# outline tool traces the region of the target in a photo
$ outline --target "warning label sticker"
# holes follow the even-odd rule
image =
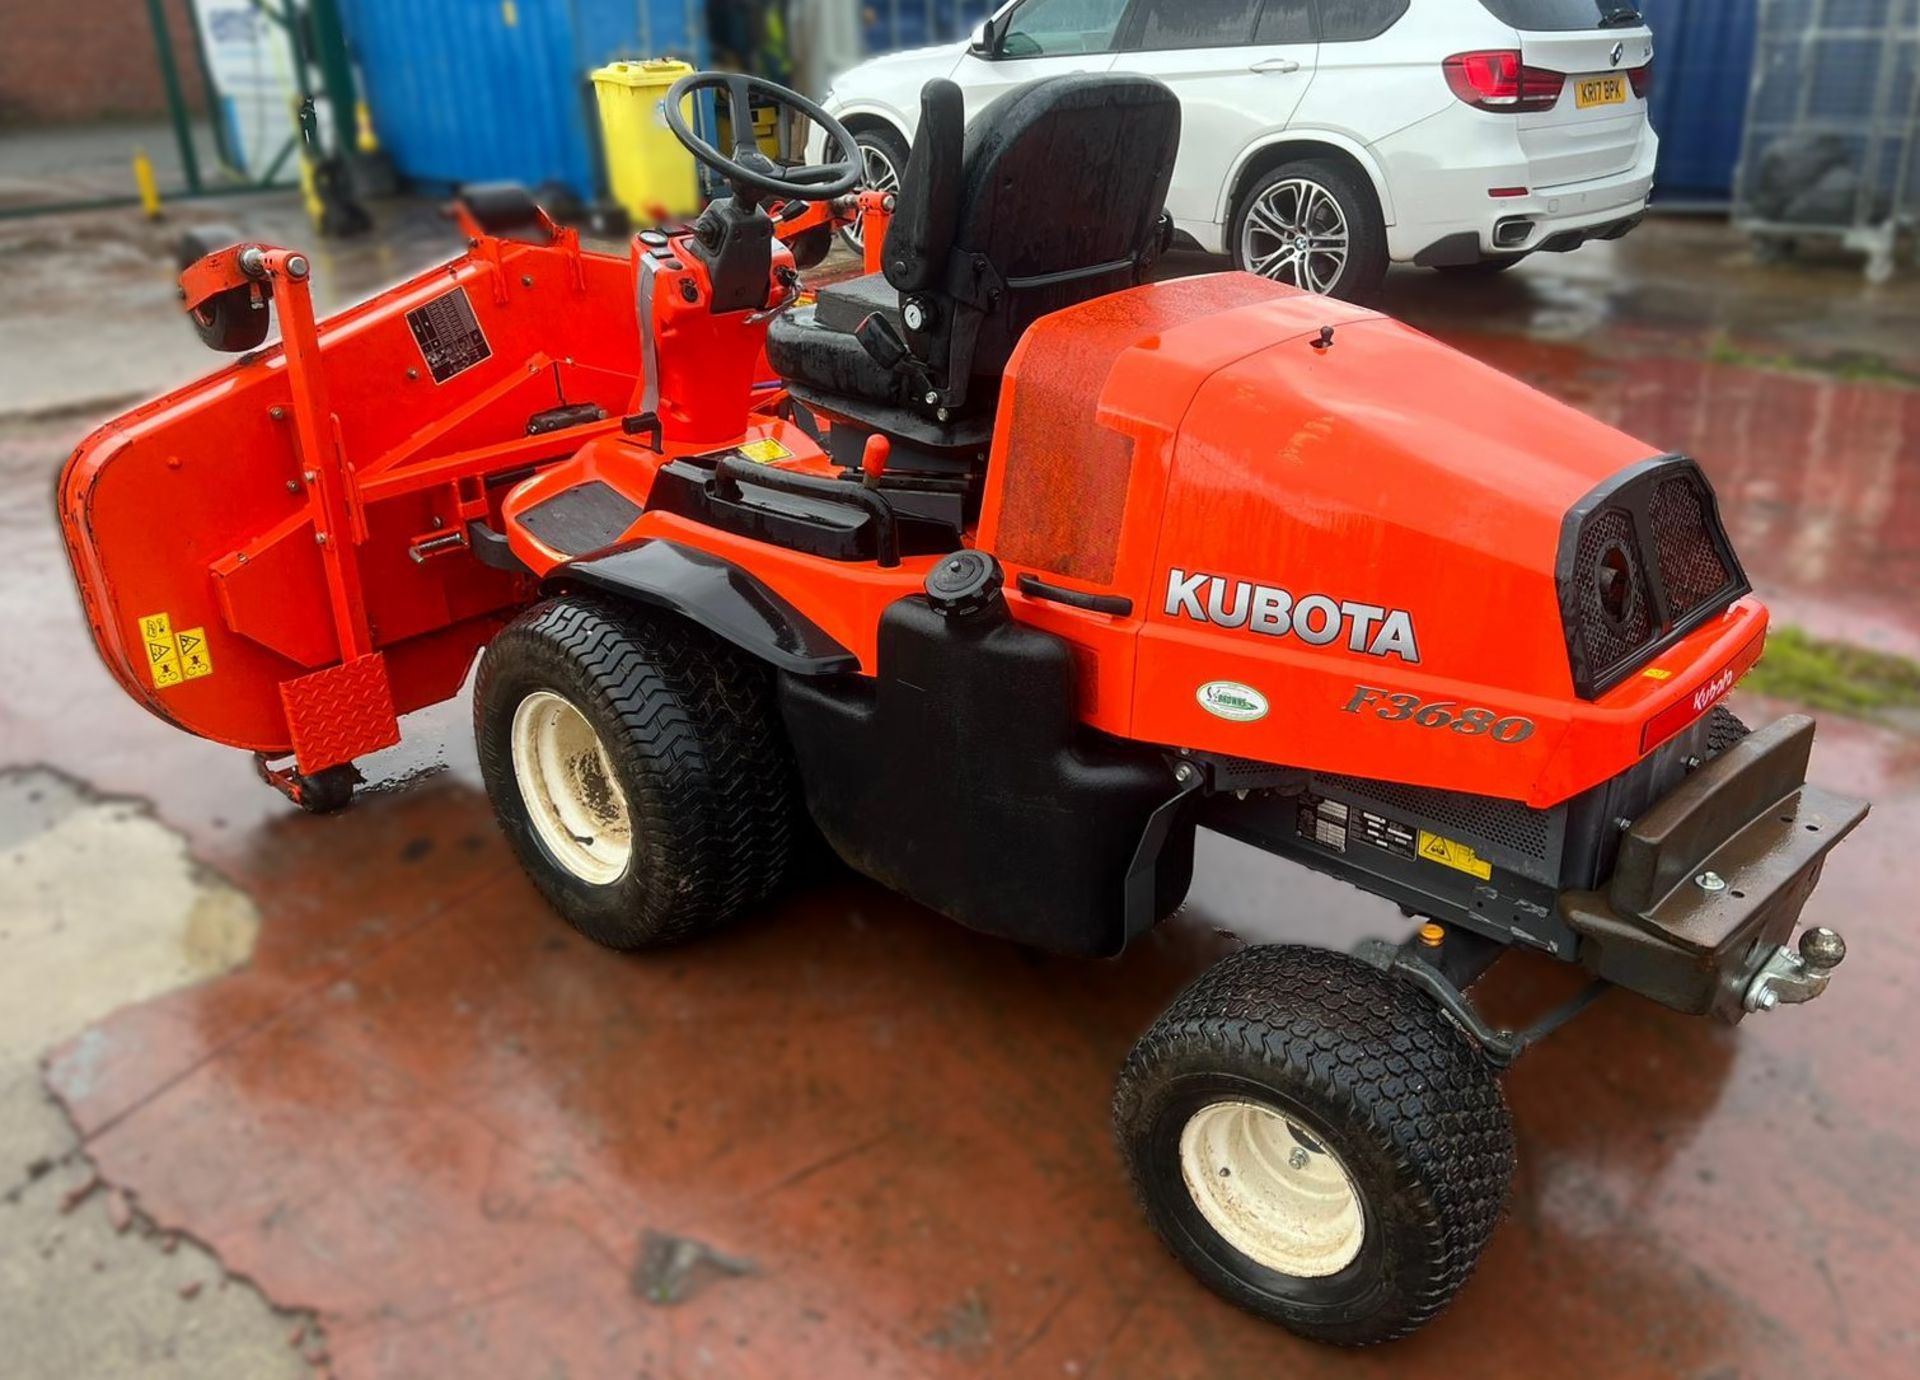
[[[407,313],[406,320],[436,384],[443,383],[490,357],[491,349],[478,322],[465,287],[458,287]]]
[[[747,459],[756,463],[764,464],[791,458],[793,453],[777,440],[768,438],[740,445],[737,452]]]
[[[1418,835],[1418,853],[1420,857],[1469,874],[1483,880],[1491,879],[1491,865],[1480,858],[1471,847],[1421,829]]]
[[[169,616],[163,612],[143,616],[138,620],[141,639],[144,646],[151,678],[156,689],[167,689],[181,684],[185,678]]]
[[[198,627],[178,631],[176,640],[183,678],[190,680],[210,675],[213,669],[208,651],[204,628]]]

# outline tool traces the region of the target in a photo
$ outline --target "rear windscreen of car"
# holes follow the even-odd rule
[[[1639,24],[1641,19],[1637,4],[1616,0],[1480,0],[1484,7],[1503,23],[1521,31],[1570,31]]]

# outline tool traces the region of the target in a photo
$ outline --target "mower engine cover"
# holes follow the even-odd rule
[[[1156,284],[1065,310],[1034,325],[1009,368],[980,542],[1014,570],[1126,597],[1138,613],[1130,682],[1104,661],[1091,720],[1124,736],[1276,763],[1552,806],[1622,772],[1710,709],[1759,653],[1767,621],[1727,543],[1709,487],[1692,461],[1651,448],[1389,318],[1243,274]]]

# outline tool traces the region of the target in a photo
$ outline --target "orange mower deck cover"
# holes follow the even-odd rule
[[[309,751],[378,734],[375,721],[451,698],[491,633],[533,594],[529,580],[429,542],[460,534],[467,518],[494,513],[507,487],[489,482],[488,447],[525,444],[528,415],[560,403],[595,403],[614,418],[626,407],[638,373],[638,333],[623,259],[581,253],[575,244],[540,245],[489,239],[452,263],[420,275],[321,323],[316,336],[330,405],[331,443],[345,464],[347,531],[326,536],[349,544],[358,566],[373,657],[345,657],[332,616],[312,497],[316,473],[296,438],[286,350],[276,343],[108,423],[83,441],[64,468],[56,495],[63,531],[97,647],[124,690],[154,713],[195,735],[272,756],[295,750],[288,695],[309,710]],[[558,432],[548,460],[564,458],[580,441]]]

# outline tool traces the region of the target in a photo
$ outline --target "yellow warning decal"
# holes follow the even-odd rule
[[[1674,674],[1671,670],[1655,667],[1649,667],[1641,673],[1643,677],[1653,679],[1657,681],[1664,681],[1670,679]]]
[[[168,615],[164,612],[142,616],[138,621],[152,682],[156,689],[168,689],[183,683],[184,675],[175,638]]]
[[[1418,833],[1418,853],[1423,858],[1486,880],[1491,877],[1491,865],[1479,858],[1471,847],[1423,830]]]
[[[176,639],[183,677],[189,681],[212,674],[213,668],[210,658],[204,628],[197,627],[178,631]]]
[[[777,440],[768,438],[744,444],[738,448],[739,453],[745,458],[754,462],[764,464],[791,458],[793,453]]]

